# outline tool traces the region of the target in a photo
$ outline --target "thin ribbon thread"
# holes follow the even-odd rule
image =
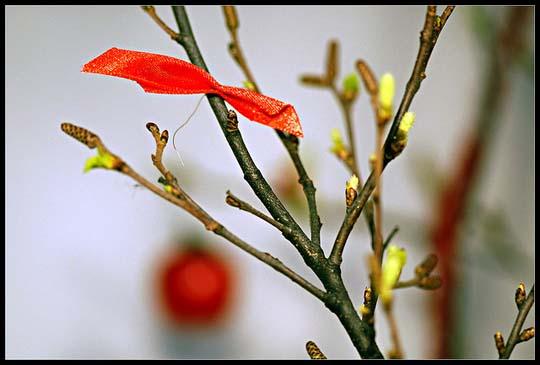
[[[184,163],[178,150],[175,143],[175,139],[177,134],[191,119],[194,116],[198,109],[204,97],[204,94],[203,97],[202,95],[197,103],[195,108],[189,116],[174,132],[172,141],[173,143],[173,147],[179,158],[182,168],[184,165]]]
[[[304,137],[299,118],[293,106],[278,100],[245,88],[221,85],[206,71],[188,62],[168,56],[144,52],[112,48],[101,55],[84,65],[82,71],[124,78],[136,81],[147,93],[172,94],[216,94],[220,96],[241,114],[251,120],[299,137]]]

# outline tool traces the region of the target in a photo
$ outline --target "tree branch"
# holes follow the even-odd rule
[[[275,220],[291,228],[292,234],[283,234],[300,253],[307,264],[319,278],[327,290],[326,305],[332,312],[336,314],[347,332],[357,350],[362,358],[383,358],[374,340],[373,330],[360,319],[358,313],[352,303],[342,280],[339,268],[328,263],[320,246],[313,244],[283,206],[257,168],[254,163],[246,148],[239,131],[228,131],[227,126],[227,110],[223,101],[219,96],[208,95],[209,102],[228,142],[243,172],[246,180]],[[174,15],[180,30],[180,43],[186,51],[192,63],[206,70],[207,68],[195,41],[187,14],[183,6],[173,6]]]
[[[299,182],[303,188],[304,194],[306,198],[308,206],[311,231],[311,240],[315,245],[320,245],[320,233],[322,225],[318,213],[315,195],[316,189],[311,179],[305,169],[299,155],[299,139],[294,136],[275,130],[275,131],[288,152],[291,158],[299,177]],[[235,7],[230,5],[222,7],[226,22],[227,28],[231,36],[231,43],[229,43],[229,51],[232,57],[240,68],[250,85],[255,91],[260,93],[259,87],[248,65],[242,50],[238,36],[239,22]]]
[[[283,235],[293,244],[309,267],[319,267],[325,257],[319,246],[313,245],[301,228],[286,209],[276,195],[257,167],[247,149],[239,130],[228,130],[227,126],[229,113],[222,98],[216,95],[207,94],[207,98],[228,143],[244,174],[244,178],[275,220],[291,228],[292,235]],[[183,6],[173,6],[173,12],[180,31],[179,42],[185,50],[192,63],[208,72],[208,69],[203,59],[192,32],[189,20]]]
[[[383,170],[389,162],[397,156],[393,143],[395,142],[400,121],[405,113],[409,108],[415,95],[419,89],[422,81],[426,78],[426,68],[433,49],[446,21],[454,9],[454,6],[448,6],[443,13],[445,17],[444,22],[440,22],[435,29],[437,16],[435,6],[428,6],[426,13],[426,17],[420,38],[420,45],[418,53],[412,73],[406,87],[403,97],[388,134],[384,146],[384,153]],[[330,261],[337,265],[341,265],[343,250],[347,240],[356,222],[375,187],[375,180],[374,173],[372,172],[347,213],[341,226],[335,241],[330,257]]]
[[[226,196],[226,203],[231,206],[250,213],[256,216],[270,224],[275,227],[282,232],[289,229],[282,224],[276,221],[272,218],[261,212],[246,202],[240,199],[234,195],[229,191],[227,191]]]
[[[296,273],[285,265],[278,259],[267,253],[262,252],[256,249],[229,231],[200,207],[195,201],[179,187],[180,194],[165,191],[158,186],[152,183],[139,174],[119,157],[108,150],[97,135],[81,127],[67,123],[63,123],[61,127],[65,133],[75,138],[92,149],[98,147],[104,153],[109,154],[115,163],[108,169],[115,170],[125,175],[130,177],[138,183],[157,195],[184,210],[201,222],[206,229],[227,240],[254,257],[270,266],[279,272],[286,276],[312,294],[323,302],[326,302],[327,294]]]
[[[522,327],[527,316],[534,303],[534,283],[526,299],[522,304],[518,304],[519,308],[518,314],[504,349],[500,354],[499,359],[509,359],[512,352],[515,346],[519,343],[524,341],[520,336]],[[534,329],[532,332],[534,336]]]

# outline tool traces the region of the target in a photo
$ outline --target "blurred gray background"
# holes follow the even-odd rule
[[[71,121],[98,133],[108,146],[149,179],[158,179],[157,171],[150,165],[153,142],[144,125],[151,120],[172,132],[192,111],[200,96],[145,94],[134,82],[80,73],[82,65],[112,47],[146,51],[188,59],[181,47],[169,39],[138,6],[6,6],[6,358],[306,358],[305,341],[314,340],[331,359],[357,358],[357,353],[334,315],[299,287],[225,241],[207,233],[191,216],[138,187],[125,176],[98,169],[83,175],[84,160],[94,153],[60,132],[61,121]],[[343,130],[341,113],[329,92],[300,86],[299,74],[322,72],[328,40],[340,40],[341,77],[353,71],[355,59],[365,58],[377,75],[391,71],[396,78],[396,100],[400,100],[416,55],[425,9],[419,6],[239,6],[240,39],[252,70],[264,93],[294,105],[301,119],[305,135],[300,150],[315,183],[321,207],[323,249],[328,253],[343,215],[343,190],[348,174],[329,152],[331,128]],[[456,151],[468,131],[478,104],[484,57],[471,28],[471,7],[458,7],[448,22],[433,53],[424,83],[411,108],[417,116],[406,151],[385,170],[383,198],[386,232],[396,224],[402,228],[394,241],[408,249],[409,259],[402,276],[409,279],[416,263],[430,250],[425,241],[425,230],[433,211],[433,184],[446,176],[458,158]],[[513,72],[500,123],[485,163],[478,200],[483,208],[502,211],[514,237],[511,247],[525,257],[510,273],[495,264],[480,264],[489,243],[470,240],[462,251],[465,301],[462,323],[462,358],[496,358],[492,334],[499,329],[507,337],[515,318],[514,289],[521,279],[529,288],[534,281],[534,173],[533,74]],[[193,333],[170,333],[159,320],[152,294],[152,274],[156,261],[181,235],[195,232],[227,254],[238,269],[241,289],[232,316],[224,329]],[[172,148],[166,149],[166,159],[188,192],[214,217],[257,248],[273,253],[300,273],[316,281],[291,246],[274,230],[252,217],[223,204],[227,188],[259,207],[220,131],[206,100],[191,121],[179,134],[176,141],[185,164],[182,168]],[[224,85],[241,85],[243,76],[226,51],[229,38],[219,6],[187,6],[192,26],[211,73]],[[406,358],[427,358],[432,350],[428,292],[412,289],[397,293],[396,312]],[[257,164],[274,185],[290,166],[280,141],[268,127],[241,119],[240,128]],[[359,306],[367,277],[365,262],[370,243],[362,219],[346,248],[343,271],[355,306]],[[354,108],[360,167],[367,177],[369,155],[373,150],[374,128],[368,99],[364,91]],[[378,344],[385,353],[392,345],[382,311],[377,322]],[[534,358],[534,340],[517,346],[512,358]],[[170,7],[157,6],[158,14],[174,28],[175,24]],[[307,229],[305,210],[297,210],[293,213]],[[534,308],[525,325],[533,325]],[[532,50],[534,42],[532,32],[527,43]]]

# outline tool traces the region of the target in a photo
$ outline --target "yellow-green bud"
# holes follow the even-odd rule
[[[247,80],[243,81],[243,86],[247,89],[252,90],[250,91],[255,91],[255,85],[251,82]]]
[[[389,73],[385,73],[381,78],[379,82],[379,95],[378,99],[380,108],[380,112],[381,118],[385,119],[389,119],[391,117],[393,110],[393,100],[395,92],[395,83],[393,75]]]
[[[345,147],[341,134],[337,128],[333,128],[331,131],[331,137],[332,143],[331,152],[336,153],[336,154],[344,150],[346,148]]]
[[[161,176],[161,177],[158,178],[158,183],[162,184],[164,189],[167,193],[173,193],[173,187],[168,183],[166,179]]]
[[[118,159],[110,154],[106,152],[98,152],[98,154],[87,159],[85,163],[84,170],[85,173],[95,168],[115,169],[118,165]]]
[[[357,190],[358,189],[359,181],[358,177],[354,174],[353,174],[347,182],[346,184],[346,188],[348,189],[353,188],[351,189]]]
[[[406,263],[407,254],[405,250],[395,245],[389,245],[387,251],[387,255],[382,267],[382,275],[379,292],[383,304],[387,305],[391,303],[392,299],[392,289],[399,279],[402,269]]]
[[[350,73],[350,74],[346,76],[343,80],[343,97],[348,101],[353,101],[357,96],[359,92],[359,82],[358,78],[355,73]]]
[[[356,198],[359,184],[359,180],[357,176],[353,174],[346,184],[346,205],[347,207],[351,206],[353,202]]]
[[[396,136],[396,140],[392,143],[391,147],[393,152],[394,157],[399,155],[403,150],[406,146],[408,141],[408,134],[414,123],[415,119],[415,114],[412,112],[406,112],[402,118],[400,122]]]
[[[402,118],[400,122],[399,129],[399,131],[403,133],[407,136],[409,131],[412,127],[414,123],[415,119],[415,113],[411,112],[406,112]]]

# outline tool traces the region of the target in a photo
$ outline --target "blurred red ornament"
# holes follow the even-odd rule
[[[166,314],[175,325],[210,325],[215,324],[224,318],[232,298],[233,273],[225,258],[209,250],[199,247],[188,247],[188,248],[175,252],[169,256],[161,263],[158,274],[158,289],[163,308]]]

